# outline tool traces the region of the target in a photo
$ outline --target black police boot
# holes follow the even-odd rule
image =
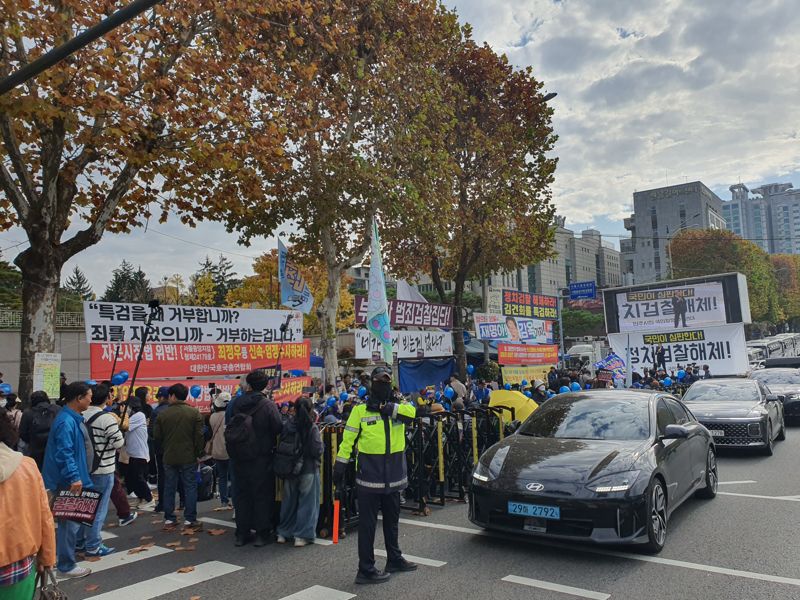
[[[262,547],[268,545],[274,541],[274,535],[269,531],[264,532],[258,532],[256,535],[254,543],[253,542],[254,547]]]
[[[385,569],[386,573],[408,572],[417,570],[418,566],[417,564],[408,561],[404,558],[402,558],[396,562],[387,562]]]
[[[359,570],[355,579],[355,584],[377,584],[387,582],[391,576],[390,574],[382,571],[376,570],[366,573],[364,573]]]
[[[236,547],[240,547],[246,545],[249,541],[248,536],[240,535],[236,535],[235,538],[235,543],[234,543]]]

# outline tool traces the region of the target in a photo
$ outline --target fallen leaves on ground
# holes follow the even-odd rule
[[[84,590],[87,592],[93,592],[99,589],[99,585],[95,584],[90,584],[85,586]]]
[[[174,549],[177,551],[194,551],[196,548],[196,546],[192,545],[188,546],[179,546]]]
[[[226,529],[210,529],[209,531],[208,529],[208,534],[212,536],[217,536],[222,535],[226,533]]]
[[[187,541],[190,543],[194,543],[199,542],[199,538],[198,538],[194,537],[196,538],[191,538]]]
[[[152,540],[153,538],[153,536],[145,535],[140,537],[140,541]]]
[[[201,597],[199,596],[191,596],[189,600],[201,600]]]
[[[87,562],[97,562],[101,560],[101,557],[95,556],[89,556],[84,559]]]
[[[169,547],[173,548],[181,546],[182,542],[178,542],[169,542],[165,544],[167,546],[165,547]]]
[[[137,554],[148,550],[153,545],[142,545],[128,550],[128,554]]]
[[[180,568],[175,572],[182,574],[189,573],[195,570],[195,566],[187,566],[185,567]]]

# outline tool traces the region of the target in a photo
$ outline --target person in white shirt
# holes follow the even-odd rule
[[[133,493],[140,501],[139,509],[146,510],[152,510],[155,506],[152,494],[147,482],[147,477],[149,470],[149,455],[147,421],[144,410],[144,403],[137,397],[131,397],[128,402],[128,407],[131,415],[128,430],[125,435],[125,444],[129,459],[126,481],[127,493]]]

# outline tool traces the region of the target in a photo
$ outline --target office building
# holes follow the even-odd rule
[[[628,281],[638,284],[670,278],[670,267],[668,253],[668,243],[677,232],[687,229],[724,229],[726,225],[722,207],[723,201],[700,181],[649,190],[634,192],[634,213],[623,221],[632,238],[621,240],[620,249],[622,256],[622,271]]]
[[[792,183],[771,183],[750,190],[743,184],[737,184],[730,187],[732,195],[731,200],[723,203],[723,210],[729,230],[744,238],[752,241],[768,253],[781,253],[800,254],[800,190],[794,189]]]

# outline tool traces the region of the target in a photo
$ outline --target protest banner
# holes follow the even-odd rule
[[[609,342],[616,356],[626,356],[628,338],[630,335],[630,365],[633,370],[640,372],[645,368],[653,368],[656,362],[655,353],[658,345],[664,345],[666,369],[676,369],[689,363],[708,364],[713,375],[736,375],[748,372],[749,366],[743,324],[730,324],[720,326],[672,332],[654,333],[609,334]]]
[[[56,399],[60,397],[60,381],[61,363],[62,355],[59,353],[41,353],[37,352],[34,357],[33,378],[33,390],[37,390],[45,391],[51,399]]]
[[[410,358],[424,358],[452,356],[452,332],[428,331],[391,331],[393,351],[399,359]],[[355,359],[373,359],[373,354],[381,352],[380,342],[368,330],[355,330]]]
[[[624,380],[626,376],[626,368],[625,361],[616,354],[612,352],[599,362],[594,363],[594,367],[598,372],[598,379],[607,381],[609,379],[603,379],[599,377],[599,372],[601,371],[613,374],[613,378],[616,379]]]
[[[554,343],[553,334],[553,322],[544,320],[480,313],[473,313],[473,320],[475,325],[476,337],[481,340],[500,342],[507,342],[527,344],[550,344]]]
[[[258,344],[281,342],[301,342],[303,338],[303,319],[300,311],[180,306],[165,305],[159,307],[147,339],[152,343],[185,344]],[[145,321],[150,311],[147,304],[106,303],[102,302],[83,302],[87,343],[141,342],[145,327]],[[290,319],[283,338],[280,329],[285,323]]]
[[[489,313],[496,313],[508,316],[515,316],[556,321],[558,318],[558,297],[530,293],[507,289],[491,289],[488,294]]]
[[[498,345],[498,364],[503,365],[549,365],[558,363],[558,345],[539,345],[505,344],[502,343]]]
[[[453,325],[453,305],[439,304],[401,300],[389,300],[389,307],[390,325],[393,327],[397,326],[406,327],[429,327],[450,329]],[[368,300],[366,296],[354,296],[355,323],[361,325],[366,323]]]
[[[702,327],[726,324],[725,303],[722,284],[718,282],[708,282],[691,285],[650,290],[636,290],[617,294],[618,315],[620,332],[673,330],[680,328]]]
[[[502,366],[501,370],[503,382],[513,385],[519,385],[523,380],[528,381],[530,386],[533,386],[533,382],[537,379],[547,383],[547,375],[551,367],[555,365],[555,362],[553,365],[531,366]]]
[[[307,371],[310,367],[310,340],[299,343],[292,343],[278,344],[146,344],[137,376],[145,378],[204,376],[219,376],[246,373],[254,369],[277,363],[280,354],[280,363],[283,370],[298,370]],[[91,378],[99,381],[110,378],[118,346],[119,350],[115,371],[126,370],[133,373],[140,346],[132,343],[120,344],[90,344],[90,366]]]

